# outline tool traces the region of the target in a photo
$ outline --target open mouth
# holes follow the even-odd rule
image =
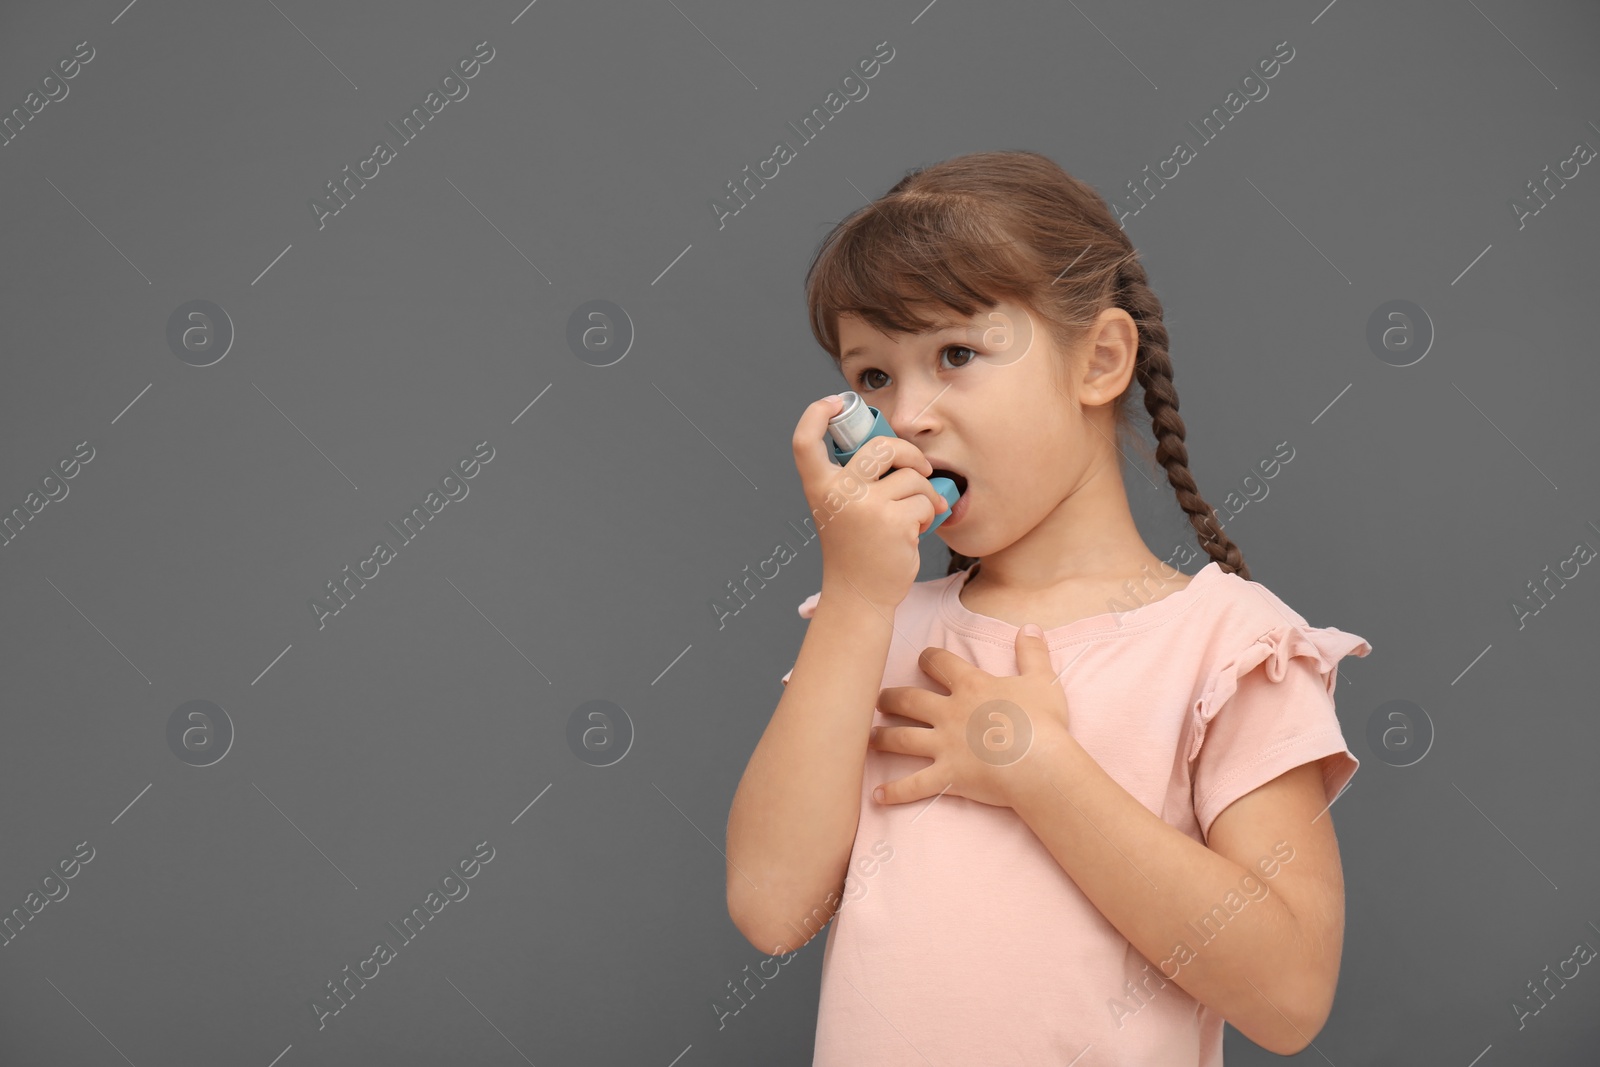
[[[931,477],[945,477],[954,482],[959,493],[964,494],[967,490],[968,482],[965,476],[957,472],[943,468],[934,468]]]

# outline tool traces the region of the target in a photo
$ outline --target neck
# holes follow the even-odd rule
[[[1089,477],[1024,536],[1002,549],[982,557],[979,573],[970,580],[998,592],[1031,593],[1086,579],[1102,579],[1134,573],[1145,567],[1167,568],[1148,550],[1133,518],[1117,465],[1108,461],[1097,466]]]

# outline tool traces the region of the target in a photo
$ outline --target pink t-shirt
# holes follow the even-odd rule
[[[954,795],[882,806],[870,790],[928,766],[927,758],[867,748],[860,813],[842,904],[830,924],[824,952],[813,1067],[965,1065],[1221,1067],[1224,1019],[1161,975],[1093,905],[1016,812]],[[1332,701],[1339,659],[1372,651],[1365,639],[1333,628],[1313,628],[1271,592],[1210,562],[1184,588],[1135,608],[1089,617],[1046,632],[1051,658],[1069,699],[1071,734],[1108,774],[1163,820],[1204,844],[1213,820],[1230,803],[1296,766],[1319,759],[1330,804],[1360,766],[1346,745]],[[916,664],[923,647],[940,645],[997,677],[1016,675],[1015,627],[967,609],[958,595],[971,569],[913,585],[897,612],[881,687],[913,685],[944,693]],[[873,725],[916,725],[874,709]],[[811,618],[820,593],[801,604],[800,615]],[[1205,939],[1197,933],[1187,944],[1197,952]]]

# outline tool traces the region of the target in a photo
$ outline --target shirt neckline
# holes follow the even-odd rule
[[[1184,588],[1127,612],[1107,612],[1087,617],[1044,631],[1047,645],[1054,646],[1067,639],[1088,635],[1107,636],[1141,632],[1186,609],[1225,575],[1217,561],[1212,560],[1194,575]],[[941,614],[948,625],[967,634],[996,638],[1010,645],[1014,640],[1018,629],[1007,622],[970,610],[960,599],[959,592],[971,576],[976,564],[950,575],[940,599]]]

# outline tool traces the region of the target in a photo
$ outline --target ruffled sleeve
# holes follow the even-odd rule
[[[1212,822],[1229,804],[1285,772],[1307,762],[1322,760],[1325,797],[1331,803],[1360,766],[1345,742],[1333,702],[1339,661],[1347,655],[1366,656],[1372,647],[1364,638],[1333,628],[1316,628],[1290,622],[1273,628],[1217,669],[1192,707],[1191,739],[1186,756],[1192,768],[1193,799],[1197,822],[1207,839]]]
[[[800,616],[808,620],[814,616],[820,597],[820,590],[804,600],[797,609]],[[792,674],[792,668],[779,679],[786,687]]]

